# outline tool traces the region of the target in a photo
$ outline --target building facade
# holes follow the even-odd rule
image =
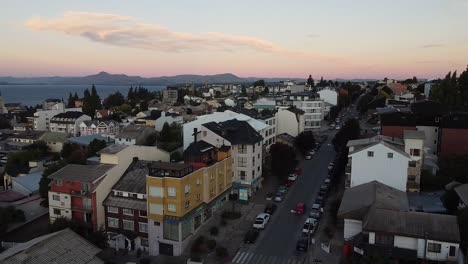
[[[315,130],[320,129],[324,118],[325,103],[323,99],[322,100],[318,94],[311,92],[303,92],[287,95],[286,98],[281,102],[282,106],[293,106],[304,111],[304,123],[305,130]]]
[[[176,103],[178,98],[178,89],[175,87],[168,87],[164,90],[163,91],[163,102],[168,104],[172,105]]]
[[[304,132],[305,128],[305,122],[304,111],[294,107],[290,107],[286,108],[278,108],[278,110],[275,114],[276,118],[276,135],[278,135],[286,133],[294,137],[298,136],[300,133]]]
[[[120,127],[118,122],[111,120],[100,121],[98,120],[87,120],[82,122],[81,122],[79,126],[80,128],[80,136],[84,136],[96,134],[106,134],[115,135],[119,133]]]
[[[149,250],[150,255],[180,255],[187,246],[194,232],[198,230],[227,200],[232,184],[232,172],[231,168],[232,160],[228,150],[219,149],[215,159],[206,164],[200,163],[189,164],[154,162],[149,165],[150,172],[146,180],[147,185]]]
[[[49,128],[51,132],[59,132],[69,134],[73,136],[77,136],[80,135],[80,124],[84,121],[92,119],[88,116],[81,112],[75,111],[68,111],[70,112],[61,113],[56,115],[50,119],[50,128]]]

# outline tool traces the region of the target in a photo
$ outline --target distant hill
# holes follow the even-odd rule
[[[130,76],[123,74],[110,74],[106,72],[101,72],[97,74],[80,77],[7,77],[0,77],[0,84],[36,84],[59,85],[87,85],[91,84],[102,85],[170,85],[190,83],[201,84],[208,83],[206,84],[243,83],[253,82],[260,79],[264,79],[267,82],[278,82],[283,80],[287,80],[290,78],[262,78],[252,77],[242,78],[230,73],[210,75],[181,75],[171,76],[153,77],[147,78],[139,76]],[[296,80],[303,81],[306,79],[293,79]]]

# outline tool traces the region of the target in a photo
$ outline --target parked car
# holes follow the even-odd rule
[[[277,192],[284,194],[287,192],[287,187],[284,185],[280,185],[277,190]]]
[[[302,202],[298,202],[296,205],[295,209],[291,210],[292,213],[303,215],[304,214],[306,209],[305,208],[305,204]]]
[[[321,211],[318,209],[312,209],[309,213],[309,217],[312,218],[316,219],[318,221],[320,219],[321,215]]]
[[[319,195],[320,196],[317,196],[315,200],[315,204],[321,204],[319,205],[323,207],[325,200],[325,198],[324,197]]]
[[[324,180],[324,184],[329,185],[331,181],[329,178],[327,178]]]
[[[296,181],[297,179],[297,175],[295,173],[291,173],[290,175],[289,173],[288,180],[291,181]]]
[[[272,203],[268,204],[265,206],[264,213],[266,213],[272,215],[275,211],[277,207],[277,205],[275,204],[270,204]]]
[[[320,187],[320,190],[328,191],[328,185],[324,184],[323,183]]]
[[[313,234],[315,232],[317,224],[317,220],[313,218],[307,218],[303,225],[303,227],[302,232],[308,234],[306,233]]]
[[[271,201],[273,198],[275,194],[273,193],[268,193],[266,196],[266,200],[269,201]]]
[[[311,160],[312,158],[313,157],[309,154],[306,154],[305,157],[306,160]]]
[[[285,184],[285,186],[289,188],[290,187],[293,185],[294,181],[288,180],[287,180]]]
[[[313,150],[312,150],[308,153],[313,156],[314,154],[315,156],[315,151]]]
[[[266,213],[262,213],[258,215],[257,215],[256,219],[253,225],[254,228],[260,229],[264,229],[266,225],[269,221],[270,217],[270,215]]]
[[[296,245],[296,250],[299,251],[307,251],[308,249],[309,243],[308,243],[309,241],[307,236],[302,236],[298,238]]]
[[[332,170],[334,166],[334,164],[332,161],[330,164],[329,162],[328,169],[328,170]]]
[[[300,168],[295,168],[295,174],[299,176],[302,175],[302,169]]]
[[[341,128],[338,124],[335,128],[336,130],[340,130]]]
[[[244,237],[244,242],[247,244],[251,244],[255,242],[259,234],[259,231],[256,229],[252,229],[247,232]]]
[[[319,210],[321,213],[321,205],[320,204],[314,203],[311,208],[311,210]]]
[[[280,192],[276,193],[273,200],[276,202],[282,202],[283,200],[283,195],[284,197],[283,193],[278,193]]]

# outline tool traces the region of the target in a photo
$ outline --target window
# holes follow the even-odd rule
[[[149,246],[148,241],[149,240],[145,238],[141,238],[140,240],[141,246],[146,247],[148,247]]]
[[[147,212],[145,211],[139,211],[139,216],[142,217],[147,217]]]
[[[160,222],[156,221],[154,221],[154,226],[160,226]]]
[[[176,212],[176,205],[174,204],[168,204],[168,211],[171,212]]]
[[[200,185],[200,178],[197,178],[196,183],[198,185]]]
[[[54,179],[54,184],[58,186],[62,186],[62,180],[56,179],[55,181]]]
[[[60,196],[55,194],[53,195],[52,196],[53,200],[56,201],[60,201]]]
[[[238,157],[238,167],[247,167],[247,158],[243,157]]]
[[[247,149],[246,145],[239,145],[238,150],[239,154],[245,154],[247,153]]]
[[[160,187],[150,186],[149,189],[149,196],[154,197],[162,198],[163,196],[163,191],[162,187]]]
[[[200,194],[197,194],[196,196],[196,200],[199,201],[200,199]]]
[[[387,157],[389,158],[393,158],[393,153],[387,153]]]
[[[435,133],[439,132],[438,131],[437,127],[435,130]]]
[[[123,229],[128,230],[134,230],[134,222],[132,221],[127,220],[123,220]]]
[[[144,233],[148,233],[148,228],[147,223],[145,223],[139,222],[139,232]]]
[[[456,247],[454,246],[450,246],[449,249],[449,256],[455,256],[456,251]]]
[[[54,215],[61,215],[61,210],[56,208],[54,208],[53,211]]]
[[[374,157],[374,152],[372,151],[368,151],[367,154],[368,157]]]
[[[441,253],[441,244],[437,243],[428,242],[427,249],[428,252],[439,253]]]
[[[108,217],[108,227],[119,228],[119,219],[115,218]]]
[[[260,153],[258,153],[258,159],[260,159]]]
[[[190,184],[186,184],[185,187],[185,194],[189,194],[190,190]]]
[[[107,209],[107,212],[112,213],[118,213],[118,208],[117,207],[113,207],[109,206]]]
[[[152,214],[162,215],[163,213],[163,206],[161,204],[157,204],[151,203],[149,205],[149,212]]]
[[[246,174],[246,172],[245,171],[241,171],[240,169],[239,174],[241,180],[245,180]]]
[[[437,144],[437,140],[434,140],[434,144]]]
[[[190,201],[188,200],[186,201],[185,202],[185,208],[191,207],[190,206]]]
[[[123,213],[124,215],[128,215],[133,216],[134,214],[133,215],[133,210],[131,209],[123,208]]]
[[[413,156],[420,156],[420,149],[410,149],[410,155]]]
[[[173,187],[168,187],[167,192],[168,192],[168,196],[173,197],[177,196],[176,195],[176,189]]]
[[[260,170],[260,166],[258,166],[257,169],[258,173]]]
[[[409,167],[416,167],[416,163],[417,165],[416,161],[409,161]]]

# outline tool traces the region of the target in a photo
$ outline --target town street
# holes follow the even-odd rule
[[[335,130],[323,132],[328,135],[327,141],[323,143],[320,149],[311,160],[302,160],[298,166],[302,168],[303,172],[294,185],[289,190],[285,198],[282,203],[278,204],[278,208],[272,217],[271,221],[255,243],[249,246],[247,245],[242,248],[233,260],[233,263],[245,264],[250,263],[275,263],[279,264],[284,263],[302,263],[305,257],[306,253],[296,251],[296,242],[302,231],[302,227],[307,215],[296,215],[290,212],[294,209],[297,202],[304,201],[309,208],[312,205],[318,193],[320,185],[322,184],[328,173],[328,164],[334,160],[335,154],[331,141],[335,133]]]

